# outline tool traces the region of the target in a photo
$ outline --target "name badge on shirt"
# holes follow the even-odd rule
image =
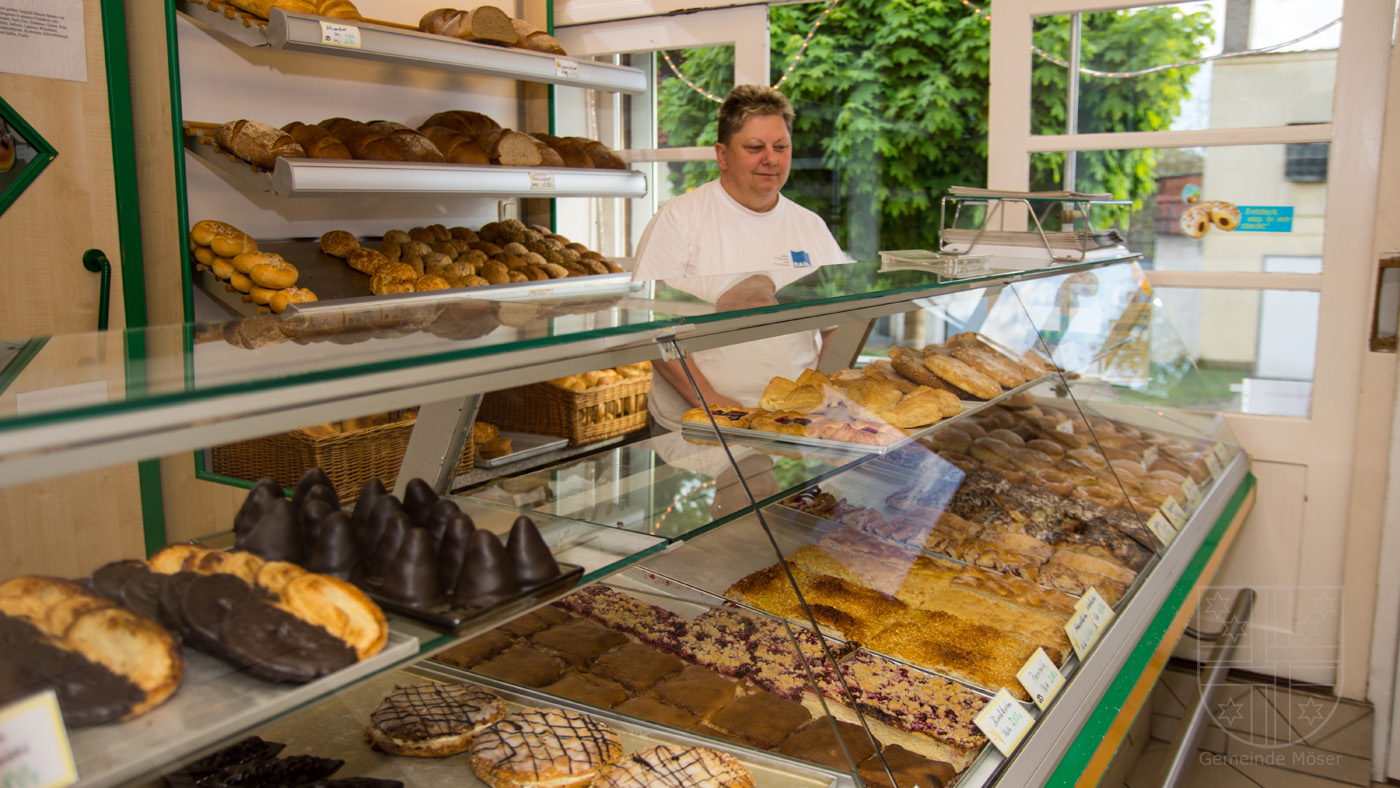
[[[811,267],[811,259],[809,254],[804,251],[790,251],[792,262],[794,268],[804,268]]]

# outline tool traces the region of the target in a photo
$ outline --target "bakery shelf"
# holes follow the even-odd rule
[[[244,45],[249,46],[390,63],[629,94],[640,94],[646,90],[646,76],[640,69],[551,54],[464,41],[383,23],[331,19],[274,8],[265,24],[214,0],[176,0],[176,7],[184,16]],[[358,46],[330,43],[325,33],[326,25],[357,31]]]
[[[186,133],[186,150],[209,164],[223,176],[242,188],[268,192],[287,198],[332,194],[376,193],[383,194],[451,194],[503,197],[554,198],[559,197],[641,197],[647,193],[647,177],[638,171],[574,168],[541,168],[314,159],[277,159],[273,172],[267,173],[219,149],[212,141],[195,133]]]
[[[159,772],[187,754],[223,742],[298,707],[334,693],[375,674],[419,658],[419,639],[392,631],[387,645],[377,655],[314,681],[296,687],[270,683],[239,672],[213,657],[185,648],[185,671],[179,689],[166,703],[132,720],[70,732],[70,742],[83,788],[124,785]]]

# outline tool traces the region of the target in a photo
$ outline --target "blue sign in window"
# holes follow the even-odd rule
[[[790,252],[792,260],[793,266],[798,268],[811,267],[811,262],[809,253],[795,250]]]
[[[1272,232],[1279,232],[1284,233],[1291,232],[1293,220],[1293,206],[1239,206],[1241,213],[1241,222],[1235,231]]]

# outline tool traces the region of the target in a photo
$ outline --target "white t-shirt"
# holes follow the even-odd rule
[[[777,206],[767,212],[754,212],[735,201],[717,180],[669,200],[649,223],[638,245],[633,280],[664,280],[711,303],[736,284],[759,272],[770,277],[776,289],[799,279],[819,266],[846,262],[847,258],[820,217],[779,194]],[[804,369],[816,366],[819,350],[819,334],[813,330],[693,353],[688,357],[719,394],[753,407],[774,375],[795,379]],[[655,419],[668,429],[679,429],[681,415],[691,407],[660,375],[654,376],[648,406]]]

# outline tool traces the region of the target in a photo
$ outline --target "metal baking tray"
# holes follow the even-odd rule
[[[511,439],[512,452],[503,456],[485,459],[478,454],[475,462],[476,467],[491,468],[528,459],[568,445],[568,439],[558,436],[506,431],[501,431],[499,436]]]
[[[282,755],[308,754],[343,759],[346,764],[332,777],[353,776],[400,780],[411,786],[450,785],[471,788],[485,785],[470,770],[463,755],[441,758],[406,757],[384,754],[370,747],[363,734],[371,713],[394,686],[435,681],[471,683],[486,686],[506,700],[509,711],[541,707],[565,708],[594,716],[618,732],[626,753],[664,744],[701,745],[730,753],[751,771],[759,788],[777,788],[784,786],[819,788],[855,786],[853,779],[847,775],[744,746],[658,726],[630,717],[434,663],[422,663],[406,670],[374,677],[336,695],[334,699],[256,731],[262,738],[288,744]]]
[[[425,623],[449,634],[461,634],[472,630],[485,621],[507,620],[559,595],[576,585],[585,570],[582,566],[559,562],[560,573],[547,581],[525,589],[495,605],[484,608],[463,608],[449,603],[428,608],[413,607],[387,598],[376,590],[366,586],[360,587],[384,610]]]
[[[378,654],[322,678],[300,685],[275,684],[250,676],[209,655],[185,648],[185,668],[179,689],[166,703],[132,720],[73,731],[68,734],[75,762],[85,788],[123,785],[167,767],[181,757],[226,740],[303,705],[338,692],[370,676],[419,656],[419,639],[390,630],[387,644]]]

